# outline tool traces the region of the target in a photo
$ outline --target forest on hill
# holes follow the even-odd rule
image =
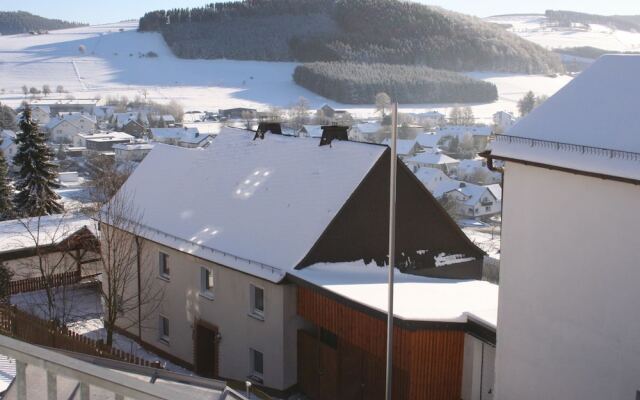
[[[478,80],[453,72],[437,70],[424,66],[412,66],[392,64],[365,64],[345,62],[316,62],[298,66],[294,73],[294,81],[299,85],[330,99],[346,104],[372,104],[377,93],[385,92],[395,101],[406,104],[437,103],[493,102],[499,97],[495,84]]]
[[[7,35],[31,32],[38,32],[82,26],[86,26],[86,24],[82,24],[55,19],[50,19],[35,15],[24,11],[8,12],[0,11],[0,34]]]
[[[561,71],[562,67],[559,58],[554,54],[499,27],[476,18],[416,3],[393,0],[247,0],[212,4],[198,8],[155,11],[145,14],[140,20],[139,31],[157,31],[162,33],[166,41],[176,55],[185,58],[224,58],[281,61],[334,61],[420,65],[457,71],[484,70],[526,73],[544,73]]]
[[[560,10],[547,10],[545,14],[549,20],[557,23],[562,26],[569,26],[573,23],[590,24],[596,24],[608,26],[620,30],[635,32],[640,31],[640,15],[631,15],[625,16],[617,15],[607,16]]]

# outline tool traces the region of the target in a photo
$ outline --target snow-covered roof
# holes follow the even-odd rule
[[[443,171],[437,168],[421,167],[415,173],[415,175],[420,181],[425,182],[431,181],[436,178],[440,179],[448,179],[447,175],[445,175]]]
[[[397,154],[401,156],[405,156],[413,153],[417,144],[416,140],[402,139],[397,139]],[[384,139],[382,143],[384,145],[391,146],[391,139]]]
[[[430,164],[434,165],[449,164],[454,164],[459,162],[459,161],[442,153],[430,152],[421,152],[410,158],[406,161],[410,163]]]
[[[431,132],[425,132],[417,135],[416,140],[421,147],[428,148],[436,148],[440,139],[443,137],[439,135]]]
[[[509,140],[499,137],[491,146],[494,155],[531,161],[584,171],[640,180],[640,156],[595,149],[583,150],[579,145],[635,153],[640,153],[640,96],[640,55],[607,55],[600,58],[571,82],[517,123],[508,132],[508,136],[563,143],[568,145],[558,146],[538,142],[534,145],[528,140]]]
[[[45,216],[38,218],[30,218],[18,220],[12,220],[0,222],[0,253],[23,249],[33,248],[37,245],[44,246],[60,243],[70,236],[77,232],[85,226],[95,234],[95,226],[94,221],[87,217],[82,215],[73,214],[67,215],[56,214],[56,215]]]
[[[477,169],[482,168],[486,168],[486,160],[483,158],[478,158],[474,159],[464,159],[460,160],[458,167],[458,171],[465,173],[470,173]]]
[[[96,123],[96,116],[92,115],[82,112],[65,112],[59,114],[59,117],[65,120],[73,122],[80,120],[86,120],[91,123]]]
[[[474,206],[480,201],[482,196],[487,192],[496,197],[493,191],[489,190],[489,188],[485,186],[473,184],[465,182],[460,182],[458,187],[449,191],[449,192],[456,191],[462,194],[464,198],[463,204],[470,206]]]
[[[15,143],[16,137],[16,133],[10,130],[2,130],[0,133],[0,150],[4,150],[10,147]]]
[[[130,151],[145,150],[149,150],[153,149],[154,145],[153,143],[122,143],[113,145],[113,150]]]
[[[360,123],[353,126],[353,128],[358,130],[360,132],[367,134],[373,134],[379,132],[382,127],[380,123],[378,122],[363,122],[365,123]]]
[[[112,119],[113,118],[115,119],[115,123],[117,127],[121,127],[125,125],[131,121],[138,122],[138,118],[144,123],[149,123],[145,113],[134,111],[129,112],[113,113]]]
[[[307,135],[306,136],[313,138],[321,138],[323,133],[322,126],[320,125],[303,125],[303,128]]]
[[[131,135],[124,132],[114,131],[109,132],[89,133],[81,133],[76,135],[87,140],[101,141],[105,141],[126,140],[133,141],[134,137]]]
[[[46,100],[42,99],[40,100],[34,100],[29,103],[33,106],[37,105],[40,106],[45,106],[66,105],[82,105],[95,106],[99,101],[95,99],[50,99]]]
[[[148,229],[142,234],[159,242],[185,252],[276,282],[282,279],[285,273],[294,269],[309,251],[369,171],[385,151],[385,147],[345,141],[334,141],[332,146],[319,146],[316,139],[286,137],[282,135],[267,134],[264,140],[253,140],[254,132],[222,132],[209,147],[202,149],[190,149],[159,144],[154,148],[126,182],[122,190],[135,193],[132,205],[143,213],[143,223]],[[162,177],[161,185],[157,180],[158,175]],[[288,239],[282,242],[283,232]]]
[[[201,134],[197,128],[179,127],[172,127],[170,128],[151,128],[151,132],[154,139],[160,141],[173,139],[185,143],[198,144],[208,139],[208,134]]]
[[[466,134],[470,134],[473,136],[490,136],[492,132],[492,127],[485,125],[474,125],[470,126],[462,125],[449,125],[439,128],[435,132],[441,136],[455,136],[460,138]]]
[[[407,274],[396,270],[394,282],[394,316],[403,320],[465,323],[470,315],[491,327],[497,327],[498,294],[498,286],[484,281],[468,281],[431,278]],[[387,313],[388,268],[374,265],[366,265],[360,260],[359,262],[328,264],[318,264],[290,273],[294,276],[355,302],[383,313]]]
[[[488,185],[484,186],[495,196],[498,201],[502,201],[502,186],[499,184],[490,184],[492,185]]]

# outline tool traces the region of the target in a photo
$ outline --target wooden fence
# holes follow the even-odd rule
[[[106,358],[127,362],[138,365],[155,368],[161,368],[159,361],[151,362],[134,355],[106,345],[100,340],[96,340],[83,336],[57,324],[53,321],[46,321],[19,309],[15,306],[0,305],[0,333],[32,344],[44,346]]]
[[[74,284],[79,282],[82,277],[79,271],[75,270],[53,275],[49,277],[44,276],[24,279],[10,282],[9,291],[10,294],[15,294],[40,290],[47,288],[47,279],[51,280],[49,287],[51,287]]]

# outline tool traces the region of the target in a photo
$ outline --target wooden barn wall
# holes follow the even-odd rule
[[[401,399],[460,400],[461,390],[464,344],[464,335],[463,326],[459,329],[423,329],[411,330],[395,326],[394,331],[394,372],[394,398]],[[305,287],[298,286],[297,304],[298,314],[307,320],[337,335],[339,339],[371,355],[370,360],[384,368],[386,345],[386,321],[349,307],[325,296],[319,292]],[[379,380],[380,375],[378,370],[371,371],[371,380]],[[344,346],[338,345],[339,351],[350,351]],[[333,360],[331,355],[324,354],[324,358]],[[342,395],[336,398],[349,398]],[[300,383],[304,386],[301,375]],[[379,398],[376,395],[368,398]]]

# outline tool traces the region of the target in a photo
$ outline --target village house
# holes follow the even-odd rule
[[[4,221],[0,222],[0,261],[14,273],[13,281],[42,277],[42,273],[40,268],[52,277],[73,274],[78,279],[82,276],[96,273],[98,269],[99,254],[96,248],[98,243],[96,238],[95,223],[89,218],[79,215],[57,215]]]
[[[640,335],[640,319],[636,318],[640,302],[638,244],[640,185],[640,97],[640,55],[604,55],[563,88],[521,120],[505,135],[498,135],[486,155],[491,163],[496,159],[504,162],[504,201],[503,205],[499,313],[495,395],[497,399],[632,399],[640,397]]]
[[[115,160],[120,163],[133,162],[141,162],[152,149],[155,146],[151,143],[122,143],[113,145],[113,149],[115,153]]]
[[[16,137],[16,133],[10,130],[2,130],[0,133],[0,148],[8,165],[11,166],[13,165],[13,159],[17,151]]]
[[[138,124],[138,125],[147,126],[149,122],[146,112],[136,111],[129,111],[127,112],[117,112],[112,114],[111,119],[112,125],[117,129],[121,129],[125,127],[128,123],[134,122]]]
[[[337,110],[330,106],[325,104],[316,111],[316,117],[320,119],[326,119],[325,123],[345,123],[351,120],[351,115],[345,110]]]
[[[487,144],[489,139],[493,132],[491,127],[487,125],[446,125],[436,129],[435,133],[442,137],[457,137],[461,142],[465,135],[471,135],[475,146],[479,148],[484,148]]]
[[[73,145],[76,147],[82,148],[86,151],[92,152],[113,153],[113,146],[117,144],[130,143],[134,141],[134,137],[126,133],[122,132],[113,131],[111,132],[102,132],[91,134],[87,134],[83,133],[75,135],[73,139]]]
[[[438,152],[438,145],[440,141],[441,136],[432,132],[423,132],[416,136],[416,140],[422,151]]]
[[[82,133],[90,134],[96,131],[96,122],[95,117],[81,113],[66,113],[51,119],[45,127],[46,131],[49,132],[50,140],[57,143],[70,143],[75,135]]]
[[[421,167],[414,172],[417,179],[420,180],[436,199],[443,198],[444,194],[459,187],[460,181],[455,180],[447,176],[441,169],[435,168]]]
[[[219,115],[227,119],[255,119],[257,116],[257,110],[250,108],[243,108],[239,107],[241,108],[221,109],[219,111]]]
[[[318,139],[322,137],[322,131],[323,133],[322,125],[304,125],[297,131],[297,136],[301,137],[314,138],[318,138]]]
[[[374,121],[369,121],[365,122],[359,123],[353,125],[349,131],[349,139],[355,141],[365,142],[372,143],[379,143],[381,138],[381,134],[383,129],[380,122]]]
[[[499,111],[493,114],[493,122],[496,127],[498,127],[501,132],[505,132],[511,128],[516,123],[517,119],[512,113],[503,111]]]
[[[190,148],[201,147],[209,143],[210,136],[206,134],[201,134],[197,128],[177,127],[172,128],[151,128],[150,131],[152,140],[157,142]]]
[[[51,116],[51,112],[49,106],[31,106],[31,112],[32,120],[36,122],[38,125],[43,126],[49,123]]]
[[[406,160],[415,155],[419,150],[419,145],[415,139],[398,139],[396,143],[397,148],[396,149],[398,156],[401,160]],[[390,146],[390,139],[385,139],[381,142],[384,145]]]
[[[34,100],[30,102],[31,107],[48,107],[52,116],[62,113],[75,112],[83,112],[87,114],[94,115],[96,106],[99,101],[95,99],[41,99],[37,100]]]
[[[487,166],[486,159],[479,157],[472,159],[464,159],[459,161],[456,174],[458,179],[469,182],[486,185],[491,184],[500,183],[502,179],[502,174],[496,171],[491,171]]]
[[[466,218],[472,219],[492,216],[501,212],[501,201],[496,197],[497,192],[494,187],[492,191],[489,187],[464,182],[460,182],[457,188],[447,191],[444,195],[456,204],[456,214]]]
[[[440,112],[436,111],[430,111],[422,113],[414,114],[420,121],[425,123],[433,127],[444,125],[446,121],[446,115]]]
[[[434,168],[441,169],[446,175],[453,175],[456,173],[459,162],[459,160],[452,158],[441,152],[435,152],[425,151],[405,159],[406,164],[415,171],[419,168]]]
[[[390,150],[385,146],[336,140],[334,134],[346,139],[346,127],[326,127],[323,139],[293,138],[274,133],[222,132],[207,149],[197,150],[157,144],[122,187],[121,194],[135,192],[130,204],[141,211],[137,236],[142,245],[141,270],[158,276],[153,284],[166,290],[160,306],[151,313],[149,326],[133,327],[126,333],[137,338],[154,351],[205,376],[251,381],[260,386],[282,392],[297,385],[317,399],[328,398],[348,374],[356,373],[339,398],[351,398],[347,392],[375,393],[365,398],[381,399],[380,382],[385,316],[381,280],[387,258]],[[399,281],[406,282],[407,291],[399,290],[404,306],[397,309],[399,352],[395,385],[401,399],[458,398],[482,376],[481,359],[465,348],[475,346],[474,340],[494,347],[497,286],[473,280],[481,277],[483,252],[470,241],[405,165],[398,162],[398,206],[397,257]],[[360,366],[372,365],[372,374],[349,367],[348,359]],[[359,260],[364,263],[359,276],[352,273]],[[407,304],[416,302],[423,305],[416,314]],[[151,177],[162,176],[161,186]],[[321,353],[333,358],[317,358]],[[324,364],[332,359],[341,363]]]

